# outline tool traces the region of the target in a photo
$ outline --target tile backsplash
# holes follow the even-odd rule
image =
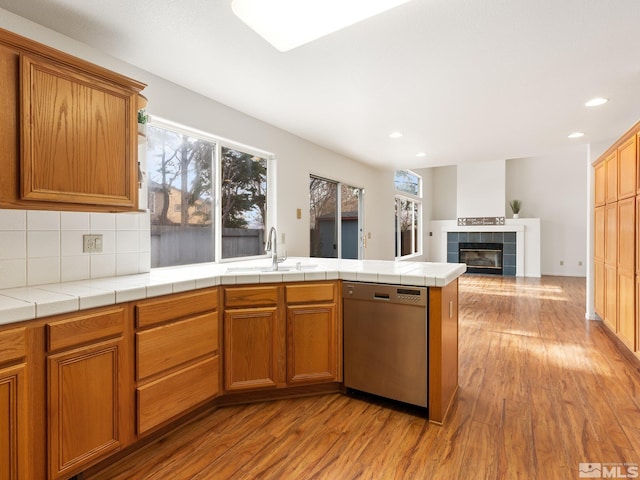
[[[128,213],[100,213],[17,210],[0,209],[0,288],[9,288],[148,272],[150,268],[150,215],[144,212]],[[85,234],[103,234],[103,250],[99,253],[83,253],[83,238]]]

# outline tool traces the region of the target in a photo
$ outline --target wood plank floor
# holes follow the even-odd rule
[[[460,391],[457,403],[444,427],[429,424],[419,413],[409,408],[390,408],[387,402],[333,394],[323,396],[221,408],[186,425],[86,480],[146,479],[197,480],[297,479],[578,479],[579,462],[640,463],[640,371],[636,362],[628,359],[599,322],[585,321],[585,279],[547,276],[540,279],[496,278],[466,275],[460,278]]]

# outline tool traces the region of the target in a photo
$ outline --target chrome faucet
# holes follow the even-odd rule
[[[272,270],[277,272],[278,268],[277,241],[277,233],[276,229],[273,225],[269,232],[267,242],[265,248],[265,252],[270,252],[272,259]]]

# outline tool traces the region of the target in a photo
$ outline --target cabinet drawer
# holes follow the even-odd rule
[[[142,434],[216,395],[219,390],[219,358],[216,356],[202,361],[137,389],[138,413],[138,433]]]
[[[108,310],[104,310],[49,323],[47,325],[47,347],[48,351],[54,351],[114,336],[123,333],[125,315],[123,307],[117,307]]]
[[[334,283],[315,283],[313,284],[304,284],[288,285],[285,287],[286,291],[286,300],[288,304],[297,303],[324,302],[330,302],[334,300]]]
[[[218,350],[218,313],[210,313],[136,333],[136,364],[138,381],[160,372],[164,371]]]
[[[176,294],[154,300],[149,300],[141,302],[136,305],[136,324],[137,328],[142,328],[187,316],[217,309],[217,289],[207,289],[198,291],[181,294]]]
[[[25,326],[20,328],[16,328],[0,332],[0,363],[4,363],[21,359],[26,356],[26,330]]]
[[[278,304],[278,286],[264,286],[262,287],[234,287],[225,289],[225,308],[264,306],[274,306]]]

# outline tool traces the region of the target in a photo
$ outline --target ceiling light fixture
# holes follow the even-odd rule
[[[397,139],[403,137],[404,135],[404,134],[398,131],[395,131],[389,134],[389,138],[393,139]]]
[[[582,137],[585,134],[582,132],[574,132],[570,134],[569,133],[568,138],[569,138],[573,139]]]
[[[610,101],[606,98],[598,97],[590,100],[585,103],[585,106],[589,107],[593,107],[602,105]]]
[[[296,0],[233,0],[231,6],[233,11],[240,19],[277,49],[284,52],[329,34],[405,3],[411,0],[308,0],[304,1]]]
[[[416,157],[420,157],[422,158],[427,156],[428,155],[424,152],[420,152],[416,154]]]

